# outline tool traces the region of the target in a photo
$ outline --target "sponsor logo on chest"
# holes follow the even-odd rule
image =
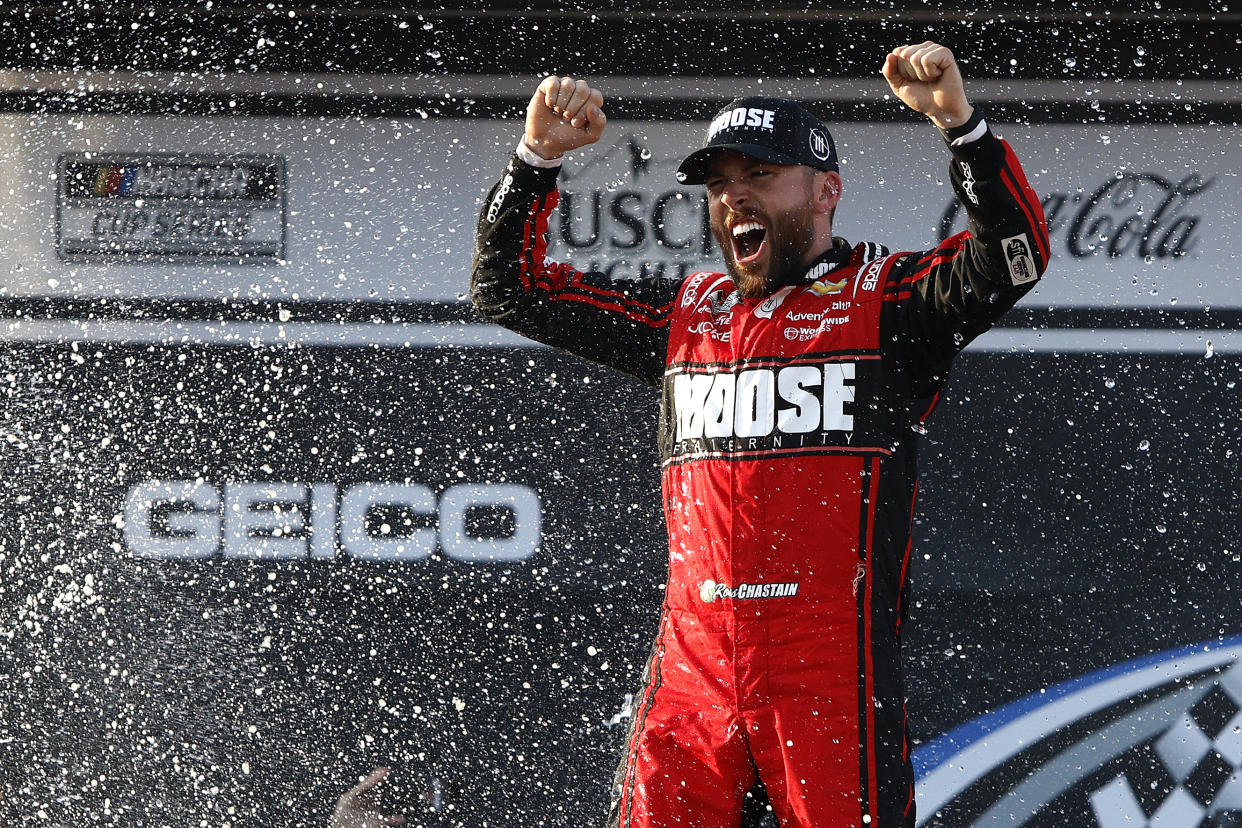
[[[689,334],[707,336],[717,341],[728,343],[731,339],[730,317],[726,316],[710,320],[705,319],[691,324],[688,328]]]
[[[789,294],[782,292],[771,297],[755,309],[752,315],[764,319],[778,318],[783,327],[780,335],[784,340],[805,342],[845,324],[851,320],[849,312],[853,304],[850,299],[835,299],[812,309],[798,310],[790,309],[782,316],[776,312]],[[698,307],[696,313],[711,316],[711,321],[700,318],[689,323],[686,330],[693,335],[708,336],[717,341],[726,342],[731,340],[730,328],[735,318],[733,310],[741,301],[736,291],[726,294],[719,290],[713,292]]]
[[[856,281],[856,290],[860,289],[861,291],[866,292],[875,290],[878,285],[881,272],[890,257],[884,257],[884,258],[873,260],[860,272]]]
[[[755,368],[732,372],[708,373],[679,373],[671,375],[674,435],[675,441],[721,438],[766,438],[779,435],[798,435],[816,432],[841,432],[847,444],[854,427],[855,363],[846,361],[817,364],[790,365],[779,368]]]
[[[808,341],[839,326],[847,324],[850,320],[849,313],[835,313],[830,309],[815,311],[792,311],[785,316],[787,324],[782,333],[784,339],[791,341]],[[833,303],[834,307],[840,305],[847,309],[850,305],[849,301],[838,301]]]
[[[740,294],[735,290],[726,294],[724,290],[717,290],[708,296],[708,305],[713,316],[720,316],[728,313],[741,302]],[[731,313],[728,318],[731,318]]]
[[[753,314],[757,318],[771,319],[776,310],[780,308],[794,288],[790,285],[779,290],[767,298],[754,309]]]
[[[840,293],[845,287],[847,283],[847,279],[842,279],[834,282],[826,279],[821,279],[814,282],[807,288],[807,292],[822,296]]]
[[[732,310],[741,300],[736,290],[728,293],[721,289],[712,291],[700,302],[694,312],[695,314],[710,315],[711,319],[698,318],[688,324],[687,333],[694,335],[707,336],[719,342],[729,342],[731,338],[731,325],[734,315]],[[699,287],[692,284],[687,290]]]
[[[682,307],[689,307],[695,304],[699,299],[699,293],[706,279],[713,274],[707,272],[701,272],[692,276],[688,281],[682,293],[681,304]]]

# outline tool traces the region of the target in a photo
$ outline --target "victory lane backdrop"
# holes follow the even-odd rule
[[[635,686],[659,603],[663,552],[653,448],[654,395],[641,385],[548,351],[79,347],[7,349],[5,371],[28,379],[5,407],[26,448],[8,446],[6,472],[23,483],[6,541],[5,610],[15,622],[7,652],[22,736],[6,745],[6,805],[47,797],[69,823],[107,809],[128,820],[181,811],[291,825],[326,808],[351,777],[375,763],[394,766],[394,801],[444,824],[507,824],[513,814],[558,825],[599,820],[621,727],[605,727]],[[1242,369],[1235,357],[965,355],[926,437],[915,562],[917,588],[906,639],[913,731],[925,740],[1028,692],[1128,657],[1236,633],[1236,509],[1229,485],[1238,437],[1227,394]],[[435,555],[399,564],[337,558],[279,561],[224,557],[175,561],[135,558],[117,521],[126,494],[137,481],[202,479],[222,488],[232,481],[413,480],[440,492],[462,480],[529,484],[543,506],[540,550],[521,562],[466,563]],[[1188,465],[1213,477],[1219,485],[1181,486]],[[421,798],[437,786],[448,809],[427,815]],[[46,399],[46,378],[55,378],[57,405]]]
[[[6,706],[22,713],[21,737],[2,746],[6,819],[17,819],[23,802],[47,801],[65,824],[83,824],[106,809],[127,824],[180,824],[179,812],[237,824],[298,825],[320,820],[354,775],[381,763],[393,767],[394,800],[445,824],[506,824],[507,814],[569,825],[606,809],[607,774],[623,728],[605,726],[632,691],[656,620],[663,553],[653,443],[656,403],[653,391],[549,351],[69,347],[7,349],[6,372],[21,379],[9,387],[8,428],[24,438],[6,452],[6,472],[23,483],[5,541],[5,610],[15,630],[5,649],[12,683]],[[202,561],[136,558],[119,520],[127,492],[144,480],[199,480],[223,489],[235,481],[413,481],[438,492],[465,483],[522,483],[535,491],[542,506],[542,539],[529,559],[497,563],[453,561],[438,551],[423,561],[377,562],[352,558],[281,560],[229,557],[223,547]],[[436,516],[381,509],[371,520],[434,528]],[[483,515],[482,533],[511,533],[514,520]],[[420,797],[438,786],[446,811],[426,815]],[[42,381],[54,384],[56,406],[31,395]]]

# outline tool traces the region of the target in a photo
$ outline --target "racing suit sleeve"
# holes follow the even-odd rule
[[[612,279],[602,272],[581,272],[566,264],[546,260],[549,217],[558,204],[557,168],[537,168],[514,155],[500,181],[489,192],[479,218],[470,290],[473,304],[483,316],[521,335],[632,374],[653,385],[661,382],[668,343],[668,325],[681,280],[662,278]]]
[[[944,382],[952,358],[972,340],[989,328],[1033,287],[1046,268],[1049,256],[1048,234],[1042,207],[1009,144],[995,136],[979,116],[945,136],[952,152],[951,179],[953,187],[969,218],[969,229],[950,237],[931,251],[908,255],[888,273],[881,322],[882,337],[908,372],[915,398],[933,396]],[[970,137],[965,141],[952,139],[958,131]]]

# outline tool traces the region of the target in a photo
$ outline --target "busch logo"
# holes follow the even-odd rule
[[[855,365],[852,361],[835,363],[792,365],[778,369],[759,368],[730,373],[678,373],[671,377],[676,441],[722,438],[762,438],[777,434],[802,434],[820,431],[853,432],[854,416],[845,410],[854,400]]]
[[[734,588],[711,580],[705,580],[700,586],[699,594],[702,601],[709,603],[726,598],[738,600],[770,599],[796,596],[800,582],[760,583],[753,584],[743,583]]]

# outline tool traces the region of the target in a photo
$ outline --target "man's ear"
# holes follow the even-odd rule
[[[830,171],[816,172],[814,179],[814,204],[816,213],[830,213],[836,206],[842,196],[842,179],[838,173]]]

